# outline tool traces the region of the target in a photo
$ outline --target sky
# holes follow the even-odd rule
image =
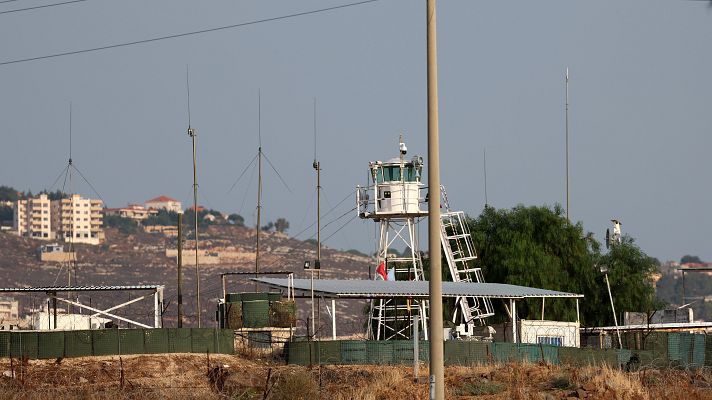
[[[6,12],[46,4],[53,1],[19,0],[0,4],[0,184],[33,191],[69,188],[60,177],[69,159],[69,109],[72,105],[72,161],[110,208],[166,195],[192,203],[192,151],[187,129],[186,69],[190,70],[190,124],[196,129],[199,204],[231,213],[237,212],[253,223],[256,203],[256,178],[250,167],[230,192],[233,183],[257,153],[260,134],[263,151],[280,176],[264,162],[263,222],[287,217],[294,235],[315,221],[314,102],[316,98],[317,155],[322,166],[323,208],[324,237],[329,247],[374,251],[374,223],[355,218],[354,186],[365,183],[368,162],[397,156],[398,135],[404,135],[410,154],[427,155],[425,1],[386,0],[166,40],[26,62],[1,63],[262,20],[347,4],[350,0],[256,1],[121,1],[94,0],[17,12]],[[565,70],[569,67],[570,216],[601,240],[614,217],[645,252],[662,260],[678,260],[687,253],[712,261],[708,151],[712,148],[712,50],[712,9],[707,2],[678,0],[556,1],[552,0],[472,1],[441,0],[437,3],[441,173],[452,207],[476,217],[484,207],[483,151],[487,153],[487,192],[489,205],[500,208],[522,205],[565,205]],[[96,197],[93,189],[74,173],[72,191]],[[305,240],[316,233],[313,227],[297,237]]]

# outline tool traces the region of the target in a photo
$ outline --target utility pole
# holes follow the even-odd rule
[[[182,286],[182,255],[183,247],[182,220],[183,214],[182,209],[178,214],[178,238],[177,247],[178,251],[177,260],[177,271],[178,275],[177,280],[177,292],[178,324],[178,328],[182,328],[183,320],[183,309]]]
[[[566,174],[566,215],[567,221],[570,221],[569,216],[569,119],[568,115],[569,107],[569,92],[568,88],[569,78],[569,73],[568,68],[566,68],[565,79],[565,142]]]
[[[444,358],[442,293],[440,227],[440,182],[438,113],[437,62],[436,24],[436,0],[427,0],[427,12],[426,16],[427,34],[427,84],[428,106],[428,157],[429,167],[428,172],[429,202],[428,206],[429,214],[429,238],[430,275],[429,288],[430,324],[430,399],[444,400]]]

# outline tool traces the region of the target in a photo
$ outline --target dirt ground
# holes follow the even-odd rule
[[[173,354],[24,361],[0,359],[0,399],[269,399],[428,399],[427,366],[421,365],[419,383],[414,380],[412,366],[331,366],[311,368],[285,365],[274,361],[224,355]],[[446,368],[447,399],[540,399],[544,400],[568,398],[610,399],[712,399],[712,373],[708,371],[644,370],[628,373],[604,367],[586,367],[580,368],[533,364],[508,364],[502,365],[455,366]]]

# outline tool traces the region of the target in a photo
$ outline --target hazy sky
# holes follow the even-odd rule
[[[227,190],[258,150],[258,90],[262,97],[262,142],[264,151],[292,189],[289,193],[265,162],[264,220],[287,217],[294,235],[314,220],[313,97],[317,98],[318,147],[327,210],[365,182],[368,161],[396,156],[398,135],[404,134],[411,154],[426,154],[425,1],[383,0],[369,4],[198,35],[84,54],[0,66],[0,183],[23,189],[61,189],[62,183],[49,187],[68,162],[69,101],[73,104],[73,161],[112,208],[166,194],[189,204],[192,198],[191,145],[187,135],[186,64],[190,67],[192,125],[197,129],[200,204],[254,219],[256,180],[249,170],[231,193]],[[438,26],[442,181],[454,207],[478,216],[484,204],[482,149],[487,148],[489,203],[496,207],[564,203],[564,69],[570,68],[571,217],[601,239],[613,216],[647,253],[666,261],[690,253],[712,261],[709,169],[712,140],[712,11],[706,2],[674,0],[588,1],[439,1]],[[0,14],[0,62],[115,44],[281,16],[348,3],[344,1],[122,1],[91,0],[63,6]],[[354,220],[325,244],[340,248],[373,249],[373,222]],[[50,3],[21,0],[0,5],[0,12]],[[324,224],[347,212],[356,202],[351,197],[324,219]],[[356,214],[350,213],[324,229],[324,238]],[[74,179],[74,191],[93,196],[91,188]]]

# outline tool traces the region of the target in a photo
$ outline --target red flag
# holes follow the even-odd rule
[[[381,276],[383,280],[387,280],[387,273],[385,267],[385,263],[383,260],[379,265],[376,271],[377,274]]]

